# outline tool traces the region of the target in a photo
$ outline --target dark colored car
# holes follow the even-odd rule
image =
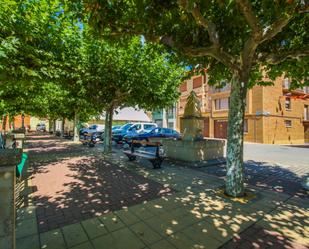
[[[131,143],[132,139],[137,140],[144,140],[148,141],[150,137],[151,138],[173,138],[177,139],[180,138],[180,133],[175,130],[168,128],[160,128],[158,127],[153,129],[148,132],[140,134],[128,135],[124,136],[124,141],[128,142],[126,143]]]
[[[121,125],[114,125],[116,126],[112,126],[112,131],[116,130],[121,128]]]
[[[133,124],[132,123],[128,123],[122,126],[118,129],[116,129],[112,130],[112,137],[113,141],[117,142],[117,143],[121,141],[122,141],[123,137],[127,134],[127,132],[129,129]]]
[[[45,132],[46,130],[46,125],[43,123],[39,123],[38,125],[37,123],[36,130],[37,131],[41,131]]]

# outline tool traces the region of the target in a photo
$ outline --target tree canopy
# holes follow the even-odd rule
[[[111,118],[115,109],[129,106],[142,108],[148,110],[165,107],[174,103],[179,95],[178,88],[184,76],[184,69],[179,64],[173,63],[170,54],[163,52],[162,46],[149,43],[144,43],[140,37],[135,37],[117,44],[98,40],[88,39],[85,53],[86,59],[85,58],[86,71],[85,80],[87,83],[87,92],[92,98],[93,103],[106,111],[106,132],[111,124],[109,117]],[[110,134],[106,133],[106,141],[110,139]]]
[[[28,1],[3,1],[0,7],[0,79],[1,113],[7,115],[14,115],[18,113],[26,113],[38,116],[47,116],[52,119],[63,117],[76,120],[85,120],[100,113],[105,109],[128,106],[139,106],[139,108],[151,109],[168,105],[175,101],[178,95],[177,88],[184,73],[179,64],[173,63],[170,55],[164,52],[161,46],[143,42],[141,36],[131,39],[121,39],[121,42],[113,43],[99,40],[90,33],[86,22],[76,16],[76,11],[69,8],[71,2],[57,0]]]
[[[267,79],[273,80],[281,74],[291,78],[294,85],[308,85],[309,72],[307,67],[309,60],[309,35],[307,31],[309,25],[308,8],[308,1],[264,0],[260,1],[256,0],[175,0],[167,1],[145,0],[118,0],[114,1],[104,0],[83,0],[84,11],[94,31],[104,38],[126,37],[132,35],[143,35],[147,40],[154,41],[166,45],[169,50],[177,55],[180,61],[185,61],[189,64],[197,64],[207,67],[210,81],[213,85],[224,79],[231,81],[231,88],[228,127],[226,194],[233,196],[242,196],[244,192],[243,147],[243,138],[245,107],[245,101],[247,90],[256,84],[272,84]]]

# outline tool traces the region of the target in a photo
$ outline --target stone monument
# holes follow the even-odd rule
[[[203,161],[220,160],[224,159],[224,152],[225,140],[219,139],[212,139],[203,137],[204,124],[204,119],[201,113],[201,104],[194,91],[192,91],[187,99],[187,103],[185,107],[184,114],[180,121],[183,129],[183,135],[181,140],[167,139],[162,141],[163,146],[167,157],[174,159],[193,162]]]

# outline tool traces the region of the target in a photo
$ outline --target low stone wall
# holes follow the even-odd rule
[[[172,140],[169,139],[165,140],[161,140],[167,157],[169,158],[186,161],[195,162],[200,161],[204,161],[224,158],[224,152],[225,140],[213,139],[206,139],[199,141]]]
[[[15,149],[17,150],[9,149],[0,150],[0,249],[15,249],[15,186],[16,178],[15,176],[16,172],[16,165],[20,162],[21,158],[21,150]]]

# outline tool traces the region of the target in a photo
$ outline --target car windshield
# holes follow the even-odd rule
[[[126,124],[120,127],[122,128],[119,129],[126,130],[128,129],[133,125],[129,123],[127,124]]]
[[[98,127],[95,125],[93,125],[88,128],[90,129],[96,129]]]
[[[152,134],[156,134],[159,133],[161,129],[159,128],[155,128],[153,129],[146,133]]]

